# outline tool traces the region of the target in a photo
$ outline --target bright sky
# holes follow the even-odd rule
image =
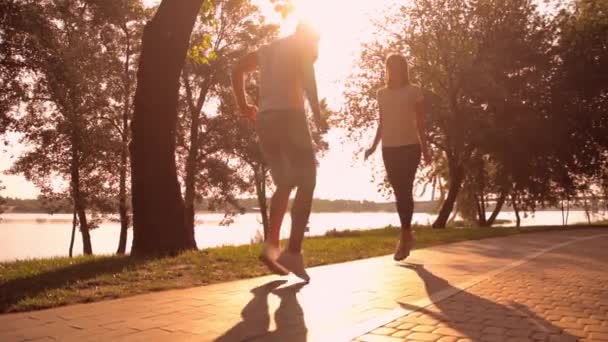
[[[251,0],[261,8],[270,21],[281,23],[283,35],[290,34],[299,18],[305,18],[313,23],[321,33],[320,56],[316,67],[320,96],[327,98],[332,108],[337,109],[341,108],[340,89],[340,81],[348,75],[361,42],[369,38],[372,14],[377,12],[398,1],[394,0],[350,0],[346,1],[306,0],[296,0],[296,14],[285,20],[275,13],[269,0]],[[340,138],[342,134],[336,130],[329,132],[330,150],[320,161],[316,194],[317,198],[368,200],[381,201],[386,200],[376,192],[376,186],[371,182],[372,164],[380,165],[379,152],[372,162],[364,165],[361,160],[353,161],[355,151],[351,148],[342,145]],[[0,175],[6,190],[1,193],[5,196],[31,198],[36,196],[38,192],[34,186],[21,177]],[[6,170],[12,162],[12,156],[23,148],[15,145],[13,140],[9,147],[3,146],[0,152],[0,170]],[[159,0],[143,0],[148,5],[152,5]]]
[[[270,21],[281,23],[282,35],[287,35],[292,32],[298,20],[305,19],[315,25],[321,34],[320,55],[316,67],[320,97],[327,98],[332,109],[339,110],[342,106],[340,82],[348,76],[360,47],[361,42],[371,39],[372,20],[392,6],[409,0],[296,0],[296,13],[284,21],[274,10],[270,0],[251,0],[260,7]],[[375,185],[371,182],[372,168],[381,170],[380,152],[369,162],[364,165],[359,155],[354,162],[355,151],[351,146],[341,144],[342,133],[334,128],[329,134],[330,149],[320,161],[317,184],[316,197],[332,199],[348,199],[381,201],[386,199],[377,193]],[[37,195],[37,189],[21,177],[0,175],[0,179],[7,188],[1,195],[14,197],[31,198]],[[0,170],[6,170],[12,162],[12,156],[20,151],[23,147],[16,145],[14,139],[6,146],[0,146]],[[538,1],[543,11],[547,11],[550,7],[549,3],[563,4],[561,0],[551,0],[546,3]],[[160,0],[144,0],[145,5],[153,5]],[[367,140],[372,141],[371,135]]]

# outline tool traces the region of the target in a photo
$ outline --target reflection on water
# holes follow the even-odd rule
[[[49,215],[41,214],[3,214],[0,223],[0,261],[9,260],[67,255],[71,231],[72,216],[68,214]],[[224,216],[220,214],[197,214],[196,238],[199,248],[227,245],[247,244],[260,236],[261,222],[257,214],[252,213],[236,217],[230,226],[220,226]],[[323,213],[311,215],[308,235],[323,235],[329,230],[361,230],[399,224],[398,216],[393,213]],[[110,254],[116,251],[120,226],[117,222],[105,222],[91,233],[94,254]],[[522,225],[562,225],[561,211],[545,211],[522,219]],[[569,214],[569,223],[586,222],[587,218],[583,211],[574,211]],[[415,213],[414,222],[420,224],[429,224],[434,218],[433,214]],[[290,220],[287,215],[281,237],[287,237],[289,233]],[[513,213],[507,212],[500,214],[499,219],[515,220]],[[75,252],[80,253],[82,248],[79,234],[75,242]],[[129,231],[127,250],[130,250],[131,231]],[[593,219],[602,219],[600,215]]]

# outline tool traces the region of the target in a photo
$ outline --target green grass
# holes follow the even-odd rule
[[[125,256],[107,256],[26,260],[0,264],[0,313],[27,311],[129,296],[148,292],[197,286],[265,275],[268,271],[256,260],[261,248],[257,245],[211,248],[206,250],[186,252],[175,257],[151,258],[140,258]],[[317,266],[389,254],[393,250],[398,232],[396,228],[388,228],[365,231],[328,232],[327,236],[309,238],[304,241],[307,266]],[[563,227],[507,228],[475,228],[435,230],[417,227],[415,231],[417,242],[416,249],[445,243],[551,230],[563,230]]]

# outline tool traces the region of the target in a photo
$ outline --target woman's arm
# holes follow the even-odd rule
[[[382,115],[380,114],[378,121],[378,125],[375,137],[372,145],[365,153],[365,159],[367,159],[374,153],[377,148],[377,147],[381,140],[382,122]]]
[[[417,101],[415,111],[416,109],[416,122],[418,137],[421,148],[422,155],[425,163],[430,165],[431,161],[431,157],[429,153],[426,131],[424,104],[423,98],[421,98],[420,101]]]

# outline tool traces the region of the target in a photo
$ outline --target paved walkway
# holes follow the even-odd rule
[[[600,229],[543,233],[452,244],[415,251],[406,264],[394,264],[388,256],[310,269],[312,283],[304,285],[291,278],[266,277],[196,288],[143,295],[130,298],[29,313],[0,316],[0,341],[213,341],[399,341],[403,340],[436,341],[566,341],[583,340],[608,341],[608,231]]]

